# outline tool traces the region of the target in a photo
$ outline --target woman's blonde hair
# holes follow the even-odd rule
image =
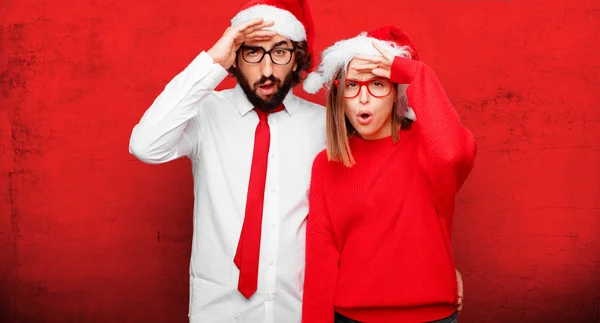
[[[345,84],[346,73],[344,68],[339,68],[334,74],[330,89],[327,95],[326,104],[326,134],[327,138],[326,145],[327,153],[329,161],[341,162],[347,167],[353,166],[355,162],[350,149],[348,138],[357,132],[345,115],[344,109],[345,101],[344,94],[345,90],[345,86],[335,86],[334,81],[339,79],[339,84]],[[394,83],[397,93],[397,99],[394,103],[392,108],[391,129],[391,133],[394,143],[398,142],[399,138],[399,129],[410,126],[411,120],[402,117],[397,113],[400,107],[402,112],[407,107],[406,100],[406,85],[402,84],[398,85]]]

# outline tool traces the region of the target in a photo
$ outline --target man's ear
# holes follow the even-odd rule
[[[297,62],[294,62],[292,70],[294,73],[297,69],[297,65],[298,66]]]

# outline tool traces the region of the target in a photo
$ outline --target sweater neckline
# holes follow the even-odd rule
[[[353,134],[349,139],[352,150],[368,150],[373,150],[384,149],[395,145],[396,144],[403,144],[411,132],[407,129],[402,129],[398,131],[399,138],[398,142],[394,143],[393,138],[391,134],[385,137],[377,139],[365,139],[361,137],[357,134]]]

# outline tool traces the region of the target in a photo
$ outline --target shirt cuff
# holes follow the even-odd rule
[[[220,64],[215,63],[212,57],[207,53],[203,51],[191,62],[188,68],[193,76],[199,77],[199,81],[201,81],[207,88],[214,89],[227,77],[228,73]]]

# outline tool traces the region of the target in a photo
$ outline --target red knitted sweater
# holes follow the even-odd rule
[[[307,230],[306,268],[303,307],[303,323],[332,323],[335,311],[360,322],[427,322],[447,317],[454,312],[457,299],[457,285],[451,245],[452,222],[456,194],[470,173],[476,152],[476,147],[472,134],[460,124],[459,117],[432,70],[421,62],[396,57],[393,65],[391,79],[395,83],[410,84],[407,89],[408,102],[416,114],[416,120],[410,129],[400,131],[400,141],[394,144],[391,136],[377,140],[364,140],[357,136],[350,137],[350,148],[357,164],[349,168],[340,163],[328,161],[325,150],[318,155],[313,164]]]

